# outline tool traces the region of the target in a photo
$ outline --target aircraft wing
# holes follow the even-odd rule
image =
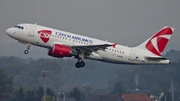
[[[88,53],[99,50],[104,50],[108,47],[113,46],[111,47],[115,47],[117,44],[106,44],[92,45],[70,45],[65,43],[53,42],[51,45],[52,48],[54,45],[55,44],[59,44],[71,47],[73,50],[74,51],[79,52],[82,53],[80,52]]]
[[[98,45],[93,45],[79,46],[70,46],[73,48],[82,52],[91,52],[99,50],[103,50],[107,48],[108,47],[113,46],[114,48],[116,44],[102,44]]]

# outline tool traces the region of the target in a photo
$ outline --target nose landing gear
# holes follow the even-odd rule
[[[30,53],[29,52],[30,46],[30,44],[27,44],[27,49],[23,52],[26,54]]]
[[[30,52],[27,50],[25,50],[24,53],[27,54]]]

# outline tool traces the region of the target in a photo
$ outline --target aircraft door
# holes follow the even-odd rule
[[[130,53],[129,60],[134,61],[136,57],[136,55],[135,57],[136,51],[134,50],[130,50]]]
[[[34,37],[35,32],[36,28],[36,25],[32,25],[31,27],[30,25],[30,31],[28,35],[32,37]]]

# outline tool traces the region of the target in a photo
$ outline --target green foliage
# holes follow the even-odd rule
[[[120,81],[117,81],[114,86],[112,91],[110,92],[113,94],[120,94],[120,95],[124,93],[125,93],[126,89],[125,89]]]
[[[139,82],[138,86],[140,90],[147,90],[151,91],[152,94],[159,95],[161,92],[166,91],[170,88],[170,84],[172,80],[173,81],[176,89],[178,91],[180,91],[180,79],[177,78],[180,76],[180,69],[179,67],[180,63],[174,63],[170,65],[163,65],[141,66],[136,66],[136,68],[132,69],[124,69],[120,70],[117,72],[118,76],[118,79],[122,81],[122,82],[126,87],[130,89],[134,89],[136,88],[134,78],[135,80],[135,75],[138,74],[139,76],[138,80]]]
[[[69,93],[70,98],[71,97],[72,97],[77,101],[82,101],[83,99],[84,94],[76,87]]]
[[[0,57],[0,60],[6,59],[5,60],[7,61],[0,61],[0,62],[4,65],[0,66],[0,68],[4,70],[11,75],[15,76],[14,77],[14,86],[16,90],[19,86],[20,85],[24,85],[28,87],[28,88],[32,88],[35,86],[43,86],[43,82],[44,80],[42,75],[42,71],[44,70],[48,71],[46,79],[47,83],[47,87],[51,87],[53,90],[57,90],[56,87],[57,85],[62,87],[63,83],[62,79],[60,79],[61,65],[56,61],[53,60],[55,59],[39,59],[35,60],[29,59],[22,59],[14,57]],[[9,60],[14,64],[12,65],[9,63],[8,65]]]
[[[45,98],[46,101],[54,101],[54,97],[53,97],[50,95],[46,95]],[[41,101],[44,101],[44,95],[41,99]],[[32,101],[32,100],[31,99],[31,101]]]
[[[170,59],[172,63],[180,61],[180,51],[178,50],[170,50],[170,51],[166,53],[166,57],[170,58]]]
[[[115,65],[103,63],[99,63],[95,61],[84,60],[86,61],[86,67],[84,68],[77,69],[74,64],[78,61],[74,59],[64,59],[50,58],[44,59],[46,58],[35,59],[29,58],[25,59],[17,57],[0,57],[0,69],[2,69],[8,73],[8,74],[13,75],[14,79],[14,89],[18,89],[19,85],[23,85],[29,88],[31,88],[39,86],[43,86],[43,80],[42,71],[44,70],[48,71],[46,79],[47,83],[47,87],[51,87],[52,90],[56,92],[63,91],[67,91],[76,86],[77,84],[80,85],[84,84],[85,82],[89,82],[88,86],[90,86],[94,88],[98,88],[103,89],[106,87],[107,80],[114,78],[117,74],[113,73],[119,69],[121,65]],[[113,69],[108,67],[111,66],[113,67]]]
[[[7,99],[13,96],[13,77],[12,76],[8,76],[7,73],[6,73],[2,70],[0,70],[0,101],[6,99]]]
[[[88,86],[81,86],[81,90],[83,93],[85,97],[94,96],[95,95],[95,91],[92,87]]]
[[[15,92],[15,97],[10,100],[13,101],[40,101],[42,98],[44,94],[44,89],[41,87],[30,89],[26,88],[28,87],[21,86],[18,88],[20,89]],[[52,98],[51,99],[55,96],[53,91],[49,88],[48,88],[46,92],[47,96],[47,100],[45,101],[49,100],[47,101],[52,101],[48,99]]]
[[[19,90],[16,92],[15,97],[17,100],[22,101],[26,99],[25,95],[26,97],[26,93],[25,88],[26,87],[20,86]]]
[[[41,99],[43,94],[43,89],[41,88],[32,88],[35,87],[43,86],[43,82],[44,80],[42,75],[42,71],[44,70],[48,71],[46,79],[47,88],[51,88],[55,92],[65,91],[69,91],[73,87],[79,85],[81,86],[87,82],[86,86],[87,85],[93,88],[104,89],[107,85],[108,80],[108,87],[109,93],[121,86],[115,86],[118,81],[126,88],[131,90],[136,88],[134,78],[137,73],[139,76],[138,80],[139,82],[138,86],[140,90],[148,90],[152,93],[158,95],[163,91],[168,91],[171,81],[173,81],[176,89],[180,92],[180,67],[180,62],[177,61],[180,60],[179,51],[172,50],[168,52],[166,57],[170,57],[174,63],[167,65],[145,65],[141,66],[141,65],[137,66],[125,65],[117,65],[92,61],[86,60],[86,67],[78,69],[73,65],[78,61],[71,59],[56,59],[52,58],[46,59],[43,58],[39,59],[31,59],[33,58],[25,59],[17,57],[0,57],[0,68],[10,75],[13,75],[14,83],[14,87],[16,91],[19,91],[19,85],[23,85],[24,93],[30,95],[35,93],[36,99]],[[84,94],[83,96],[93,95],[94,93],[93,89],[89,88],[78,87]],[[31,93],[32,89],[35,90]]]

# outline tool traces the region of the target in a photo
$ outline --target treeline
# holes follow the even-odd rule
[[[135,68],[131,70],[129,69],[122,69],[117,72],[118,78],[124,85],[125,83],[126,88],[131,89],[139,88],[141,90],[148,90],[153,94],[158,95],[162,92],[168,91],[169,90],[173,90],[180,91],[180,78],[179,80],[180,74],[180,63],[174,63],[170,65],[155,66],[157,65],[147,66],[138,66]],[[136,77],[138,77],[138,81],[137,79]],[[132,82],[133,81],[135,82]]]
[[[42,71],[46,70],[47,72],[46,80],[47,82],[47,87],[48,87],[57,92],[60,91],[67,91],[77,86],[83,85],[87,85],[92,87],[95,88],[105,88],[109,79],[112,79],[117,76],[115,73],[120,67],[117,65],[108,64],[104,63],[99,63],[95,61],[91,61],[85,60],[86,62],[86,67],[84,68],[78,69],[73,65],[77,62],[76,61],[75,59],[62,59],[50,58],[44,59],[46,58],[34,59],[30,58],[26,59],[20,58],[11,56],[13,57],[0,57],[0,69],[6,71],[10,76],[11,74],[14,78],[14,88],[16,89],[21,85],[25,86],[29,88],[41,86],[43,86],[43,80]],[[113,66],[113,68],[109,68],[109,66]]]
[[[56,99],[65,97],[66,94],[66,98],[68,97],[73,98],[77,101],[81,101],[86,98],[91,96],[92,97],[98,94],[94,89],[86,85],[74,87],[74,88],[68,91],[58,92],[55,93],[54,91],[49,88],[37,87],[29,88],[25,86],[20,85],[18,89],[13,89],[13,77],[11,76],[7,76],[9,75],[2,70],[0,70],[0,81],[2,81],[0,84],[0,101],[44,101],[45,98],[46,100],[47,101],[53,101]],[[111,90],[112,91],[107,93],[115,94],[117,93],[120,94],[125,93],[126,89],[123,86],[120,81],[118,81]]]
[[[180,74],[180,51],[172,50],[166,53],[165,57],[169,57],[171,61],[171,64],[169,65],[143,65],[133,66],[136,68],[130,68],[132,69],[126,68],[122,68],[120,69],[115,73],[119,76],[115,79],[109,81],[112,82],[110,83],[115,82],[115,80],[120,80],[128,90],[134,90],[137,88],[141,90],[147,90],[151,92],[151,94],[158,95],[160,95],[161,92],[165,92],[169,90],[180,91],[180,78],[179,80]]]
[[[13,96],[9,97],[9,101],[43,101],[44,93],[44,88],[40,87],[38,87],[31,89],[21,86],[20,86],[18,90],[14,91],[14,92]],[[53,100],[55,96],[55,95],[53,91],[49,88],[46,90],[46,94],[45,98],[46,96],[46,101],[55,101]]]
[[[179,63],[180,55],[180,51],[170,50],[165,56],[171,58],[173,64],[167,65],[144,65],[140,66],[132,65],[117,65],[105,63],[94,61],[85,60],[87,65],[83,68],[77,69],[74,65],[77,61],[74,59],[63,59],[49,58],[33,59],[31,58],[25,59],[17,57],[0,57],[0,69],[4,70],[10,77],[13,76],[13,81],[14,91],[18,90],[20,86],[25,87],[32,90],[35,87],[43,87],[43,80],[42,71],[44,70],[48,71],[46,79],[47,84],[47,88],[51,88],[55,93],[64,91],[67,92],[71,91],[73,88],[77,87],[82,88],[83,86],[87,86],[96,89],[106,89],[108,93],[112,92],[116,83],[121,82],[124,88],[129,89],[135,89],[137,86],[141,90],[149,90],[153,94],[159,95],[163,91],[169,90],[172,81],[176,90],[180,90],[180,79],[177,78],[180,76],[180,67],[179,69],[180,61]]]

